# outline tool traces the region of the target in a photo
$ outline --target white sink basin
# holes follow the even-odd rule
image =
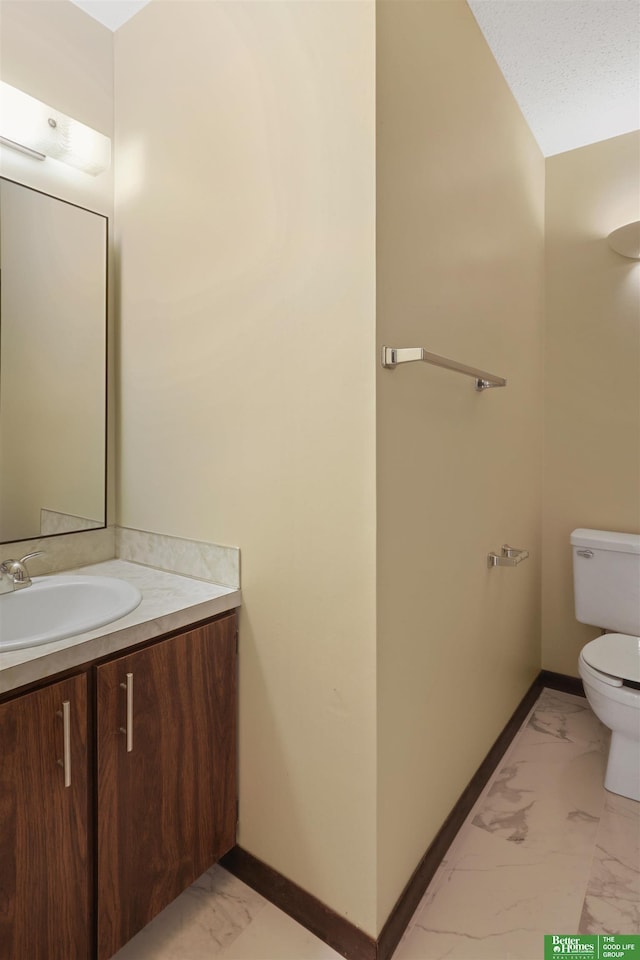
[[[33,578],[32,585],[13,592],[0,595],[0,652],[44,644],[89,631],[118,619],[136,608],[142,599],[139,589],[124,581],[110,577],[75,575],[51,575]]]

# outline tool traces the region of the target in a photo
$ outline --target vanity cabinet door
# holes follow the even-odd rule
[[[82,675],[49,686],[0,705],[0,960],[88,960],[90,941],[89,871],[87,857],[88,794],[87,789],[87,677]]]
[[[97,667],[98,959],[106,960],[234,844],[237,813],[236,754],[236,615],[231,615]]]

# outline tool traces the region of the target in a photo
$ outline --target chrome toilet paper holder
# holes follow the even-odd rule
[[[529,557],[529,552],[523,549],[515,548],[505,544],[501,548],[500,554],[493,552],[489,553],[487,558],[488,562],[488,567],[505,566],[515,566],[525,560]]]

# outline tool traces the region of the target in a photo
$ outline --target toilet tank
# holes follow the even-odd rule
[[[575,606],[576,617],[578,621],[603,628],[607,630],[636,636],[640,634],[640,535],[580,528],[573,531],[570,540],[572,546]]]

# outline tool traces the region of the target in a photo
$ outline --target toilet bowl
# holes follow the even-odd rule
[[[572,534],[575,610],[578,621],[616,632],[605,633],[585,645],[579,656],[578,668],[589,704],[595,714],[612,732],[604,786],[612,792],[640,802],[640,636],[640,535],[578,528]]]
[[[588,643],[580,653],[578,666],[587,699],[593,711],[603,724],[611,730],[611,740],[604,784],[607,790],[640,802],[640,638],[619,634],[606,634]],[[633,687],[628,684],[636,684],[638,688]]]

